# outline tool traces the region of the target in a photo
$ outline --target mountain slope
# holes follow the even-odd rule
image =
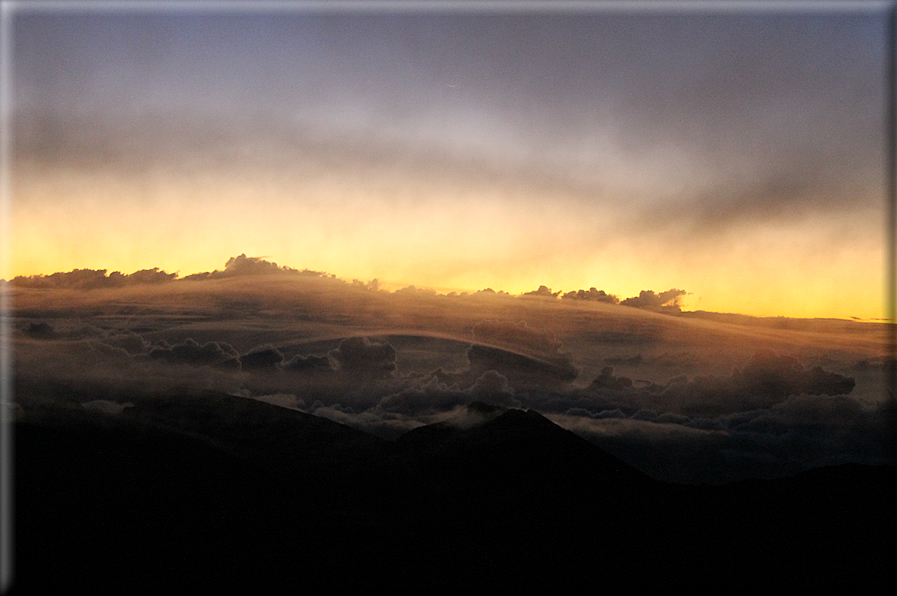
[[[755,481],[718,487],[677,486],[654,481],[535,413],[473,404],[462,421],[420,428],[391,443],[300,412],[221,394],[165,395],[116,417],[69,406],[25,413],[15,425],[17,589],[31,594],[84,584],[95,592],[136,592],[191,588],[278,591],[282,590],[387,587],[401,591],[424,588],[460,589],[471,584],[537,589],[573,588],[591,580],[615,588],[666,588],[673,584],[726,586],[734,576],[745,586],[771,586],[770,568],[783,586],[874,585],[889,574],[891,551],[879,544],[893,533],[894,520],[887,496],[894,468],[838,467],[777,481]]]

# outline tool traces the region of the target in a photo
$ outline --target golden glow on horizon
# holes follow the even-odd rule
[[[367,234],[348,245],[345,237],[335,237],[326,245],[326,233],[310,232],[304,244],[284,242],[290,231],[250,221],[242,222],[224,213],[208,217],[204,226],[177,229],[166,222],[151,222],[142,213],[118,213],[116,227],[87,237],[81,232],[93,218],[83,215],[64,219],[60,212],[59,225],[47,225],[51,219],[19,217],[13,222],[11,276],[54,273],[79,268],[104,269],[126,273],[154,267],[183,275],[223,268],[227,258],[237,255],[264,256],[280,265],[324,271],[348,280],[356,278],[366,282],[376,277],[393,289],[410,285],[440,291],[474,292],[488,287],[517,295],[546,285],[556,292],[596,287],[625,299],[647,289],[659,292],[678,287],[691,293],[683,300],[686,309],[768,316],[858,318],[879,318],[884,313],[881,251],[844,251],[835,257],[814,257],[805,250],[795,262],[778,264],[781,257],[773,248],[766,252],[744,245],[727,255],[694,255],[653,263],[626,255],[625,246],[615,246],[599,254],[565,261],[562,254],[535,261],[527,254],[516,257],[500,250],[477,261],[473,253],[459,253],[432,243],[423,244],[423,236],[403,235],[379,245]],[[396,255],[396,241],[403,237],[412,243],[403,255]],[[308,250],[313,243],[325,243],[326,250]],[[364,262],[357,261],[355,254],[367,254]],[[479,244],[477,250],[485,250],[487,245]]]
[[[379,187],[365,189],[362,178],[338,184],[331,179],[304,186],[287,176],[262,184],[250,176],[213,177],[165,175],[134,180],[78,171],[55,173],[24,169],[16,183],[17,194],[11,205],[10,271],[5,278],[87,268],[126,272],[155,267],[182,275],[223,268],[226,259],[244,253],[300,269],[307,268],[367,282],[375,277],[390,285],[474,292],[488,287],[518,295],[547,284],[553,291],[597,288],[626,299],[644,290],[684,289],[686,308],[763,316],[879,318],[883,310],[883,237],[850,238],[841,244],[823,214],[791,224],[769,223],[753,227],[748,234],[678,243],[666,236],[626,231],[626,210],[567,212],[556,207],[530,206],[524,189],[498,186],[446,187],[412,180],[403,185],[384,176]]]

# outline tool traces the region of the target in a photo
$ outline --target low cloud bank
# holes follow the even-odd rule
[[[38,289],[72,289],[85,290],[165,283],[170,282],[214,280],[259,275],[281,275],[337,278],[334,274],[306,269],[301,270],[258,257],[249,257],[244,253],[227,260],[223,269],[196,273],[181,277],[176,273],[168,273],[158,268],[144,269],[127,275],[117,271],[107,274],[107,269],[77,269],[67,272],[59,272],[47,275],[17,276],[8,282],[0,279],[0,283],[8,283],[14,287]],[[588,290],[578,290],[564,293],[560,290],[553,292],[548,286],[540,285],[538,289],[520,295],[598,302],[664,311],[680,311],[680,299],[687,293],[683,290],[672,289],[658,294],[651,290],[642,291],[638,296],[621,300],[617,296],[592,287]],[[409,285],[392,293],[399,295],[424,296],[437,296],[435,291]],[[366,283],[354,278],[347,286],[377,292],[380,288],[377,278]],[[508,292],[487,288],[473,293],[477,296],[492,295],[509,296]],[[450,296],[458,297],[453,291]]]
[[[17,276],[10,281],[12,285],[24,288],[51,289],[83,289],[114,288],[144,284],[155,284],[168,282],[177,278],[177,273],[168,273],[157,268],[136,271],[131,274],[123,274],[119,271],[115,271],[107,275],[106,270],[76,269],[69,272],[59,272],[48,275]]]
[[[494,407],[534,409],[656,476],[672,480],[705,482],[792,472],[805,467],[851,461],[882,463],[885,440],[885,406],[852,397],[856,379],[818,366],[804,366],[797,358],[762,349],[725,375],[677,376],[662,383],[643,381],[616,373],[607,365],[592,379],[573,385],[580,370],[557,336],[523,322],[485,320],[473,326],[465,364],[455,370],[402,370],[402,352],[389,342],[349,336],[314,354],[296,354],[291,344],[261,344],[245,351],[223,341],[200,342],[191,337],[173,343],[127,331],[70,323],[25,322],[18,324],[16,386],[16,400],[66,399],[111,413],[152,393],[213,389],[313,413],[390,439],[419,426],[448,420],[476,401]],[[654,357],[631,356],[607,357],[603,363],[664,370],[666,361],[690,362],[694,355],[662,353]],[[856,372],[878,367],[878,362],[856,361]]]

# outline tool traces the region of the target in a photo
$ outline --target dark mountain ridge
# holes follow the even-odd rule
[[[46,407],[21,413],[15,425],[16,589],[27,594],[82,585],[95,592],[138,592],[191,588],[278,591],[282,590],[387,587],[401,591],[424,588],[452,589],[470,585],[557,589],[593,581],[616,588],[665,587],[676,584],[730,585],[733,577],[746,586],[876,586],[890,578],[894,521],[889,492],[895,475],[894,467],[839,466],[774,481],[749,481],[721,486],[683,486],[657,482],[534,412],[473,404],[462,421],[422,427],[390,442],[315,416],[229,395],[204,393],[147,399],[115,416],[68,406]]]

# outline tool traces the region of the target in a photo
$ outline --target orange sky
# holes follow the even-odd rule
[[[596,287],[625,298],[644,290],[686,289],[685,308],[770,316],[878,318],[884,311],[882,14],[807,15],[601,15],[573,19],[559,15],[425,16],[372,15],[217,15],[143,14],[130,19],[97,12],[87,15],[19,12],[13,23],[14,101],[7,268],[2,278],[87,268],[129,271],[156,267],[185,274],[222,268],[227,258],[244,253],[298,268],[328,271],[340,277],[454,290],[501,289],[515,294],[544,286],[566,291]]]

